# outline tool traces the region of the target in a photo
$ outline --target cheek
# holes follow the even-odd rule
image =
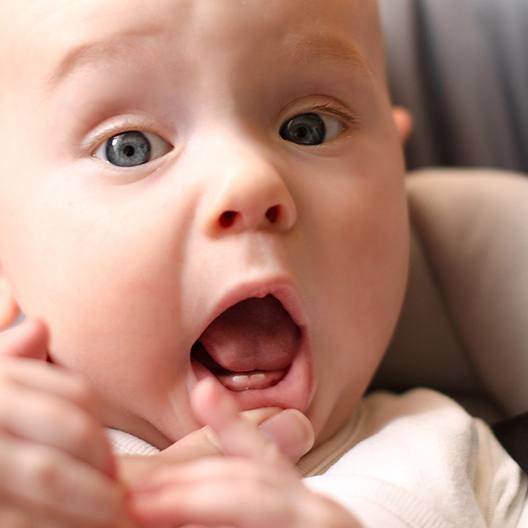
[[[182,349],[174,336],[181,335],[178,329],[180,310],[177,258],[179,250],[177,231],[156,217],[156,211],[168,211],[156,203],[149,207],[148,200],[143,200],[140,206],[136,203],[119,204],[117,200],[112,204],[86,198],[82,202],[73,198],[77,193],[50,194],[41,188],[40,198],[31,200],[26,211],[19,211],[13,221],[12,238],[5,242],[11,246],[5,264],[21,307],[29,315],[42,316],[50,324],[52,338],[51,349],[55,360],[76,370],[89,371],[102,379],[108,370],[116,370],[126,377],[125,387],[149,375],[157,368],[168,375],[178,370],[178,357],[173,351]],[[15,233],[23,234],[23,240],[17,240]]]
[[[393,182],[370,182],[366,179],[355,183],[353,187],[343,188],[328,201],[333,206],[319,211],[318,218],[312,218],[319,226],[310,268],[312,275],[309,279],[311,300],[310,305],[314,307],[317,372],[329,406],[336,405],[337,398],[346,399],[349,410],[351,401],[356,401],[366,387],[385,350],[397,320],[404,293],[408,268],[409,236],[406,201],[401,176],[395,175]]]

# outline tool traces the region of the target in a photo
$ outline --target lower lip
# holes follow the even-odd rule
[[[193,371],[197,382],[207,378],[213,379],[218,386],[229,394],[237,403],[241,410],[271,407],[277,407],[285,409],[297,409],[302,412],[306,412],[309,404],[311,389],[311,373],[308,342],[304,334],[300,346],[293,361],[285,375],[274,385],[263,389],[231,390],[223,385],[212,372],[199,362],[194,360],[191,361]]]

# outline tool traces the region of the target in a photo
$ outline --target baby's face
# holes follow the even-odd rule
[[[319,442],[333,433],[356,406],[384,352],[400,309],[407,266],[408,240],[402,157],[386,91],[374,2],[370,0],[172,0],[107,2],[102,0],[25,0],[0,7],[2,80],[0,96],[0,266],[25,314],[43,317],[50,324],[52,360],[88,377],[107,406],[106,422],[163,447],[197,427],[189,405],[189,392],[199,378],[214,377],[245,408],[272,406],[299,408],[312,420]]]

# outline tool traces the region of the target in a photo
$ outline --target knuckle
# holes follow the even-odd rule
[[[252,515],[256,512],[266,511],[267,526],[271,525],[282,526],[294,526],[293,521],[295,517],[292,502],[289,493],[277,493],[276,473],[270,465],[256,464],[247,464],[243,470],[245,481],[244,489],[242,493],[246,495],[246,501],[253,504],[257,501],[257,508],[252,508],[250,512],[246,512],[249,517],[247,520],[249,526],[258,526],[262,525],[262,519],[258,516]]]
[[[268,487],[264,481],[260,480],[253,480],[248,486],[247,490],[249,497],[253,498],[257,497],[259,501],[262,501],[268,491]]]
[[[260,491],[258,498],[260,503],[261,511],[267,511],[267,517],[271,525],[286,526],[294,526],[294,503],[290,499],[289,494],[277,494],[276,489],[268,483]]]
[[[69,410],[64,402],[56,401],[53,399],[43,399],[38,404],[38,411],[45,420],[46,423],[51,427],[63,427],[70,422],[71,418]]]
[[[247,472],[247,480],[249,483],[249,490],[251,495],[256,496],[262,496],[266,493],[269,488],[269,484],[266,472],[263,467],[254,464],[248,466],[246,470]]]
[[[88,383],[84,380],[73,376],[70,380],[70,398],[72,402],[80,406],[84,407],[88,407],[92,404],[94,397],[93,391],[92,390]]]
[[[267,462],[273,464],[279,464],[282,460],[282,454],[277,444],[270,442],[266,448],[265,457]]]
[[[233,457],[231,460],[233,468],[236,468],[236,473],[240,478],[245,480],[251,482],[259,478],[260,469],[259,464],[252,460],[243,458]],[[218,462],[220,467],[223,467],[222,462],[224,461],[219,457]]]
[[[96,433],[92,423],[88,416],[78,412],[71,414],[65,427],[65,433],[67,436],[70,443],[74,445],[89,448],[93,445],[96,439]]]
[[[5,357],[1,356],[2,352],[0,350],[0,386],[5,386],[9,385],[12,381],[12,374],[13,364],[14,360],[9,357]]]
[[[21,390],[8,380],[0,380],[0,429],[4,432],[9,431],[13,425],[13,423],[17,421],[20,416],[20,414],[25,412],[25,407],[24,403],[25,396],[25,392]]]
[[[55,490],[60,487],[61,479],[60,463],[51,455],[45,456],[42,453],[34,452],[30,454],[28,453],[26,457],[26,463],[28,467],[29,477],[31,480],[33,486],[50,491]]]
[[[13,407],[10,394],[6,387],[2,387],[0,381],[0,424],[5,425],[8,420],[8,418],[11,414]]]
[[[0,516],[1,524],[2,528],[35,528],[36,525],[30,520],[24,516],[20,513],[12,512],[8,512]]]
[[[266,448],[263,458],[268,466],[283,470],[286,470],[290,465],[284,454],[283,454],[278,445],[274,443],[270,443]]]

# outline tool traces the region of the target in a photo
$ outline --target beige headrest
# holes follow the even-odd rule
[[[406,301],[392,345],[375,381],[375,385],[391,388],[405,388],[418,385],[428,385],[467,399],[490,398],[485,404],[490,407],[476,413],[491,419],[502,414],[509,415],[528,410],[528,178],[510,173],[478,170],[435,170],[415,173],[407,178],[413,234],[411,273]]]

